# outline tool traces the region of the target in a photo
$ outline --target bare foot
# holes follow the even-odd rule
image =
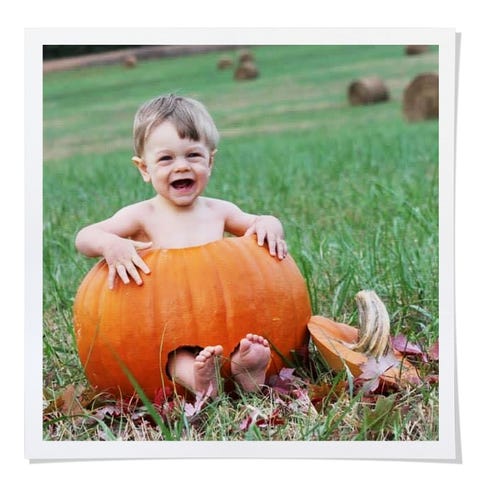
[[[209,394],[212,398],[216,396],[218,392],[217,373],[215,363],[216,365],[216,357],[220,357],[223,352],[222,346],[218,345],[214,346],[208,346],[201,351],[195,358],[193,365],[193,369],[194,391],[197,393]]]
[[[231,368],[232,374],[237,383],[246,391],[256,391],[260,385],[265,383],[266,372],[270,359],[271,353],[268,341],[260,335],[248,334],[245,338],[241,340],[238,348],[232,356]]]

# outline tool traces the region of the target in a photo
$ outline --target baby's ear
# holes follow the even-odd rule
[[[138,169],[142,177],[145,182],[150,182],[151,179],[149,174],[147,170],[147,166],[144,160],[141,158],[137,156],[132,156],[132,161],[134,164]]]
[[[210,153],[209,162],[209,168],[212,169],[214,164],[214,159],[217,152],[217,149],[215,149]]]

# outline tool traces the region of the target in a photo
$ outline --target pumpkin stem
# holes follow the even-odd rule
[[[356,294],[355,299],[359,313],[359,338],[357,343],[352,346],[353,350],[364,353],[377,359],[387,354],[391,351],[390,340],[390,322],[388,313],[384,304],[375,292],[370,290],[362,290]]]

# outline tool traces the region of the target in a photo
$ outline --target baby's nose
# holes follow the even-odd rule
[[[185,171],[189,170],[189,165],[187,160],[183,157],[178,157],[175,162],[175,171]]]

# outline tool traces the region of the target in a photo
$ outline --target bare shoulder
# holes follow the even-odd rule
[[[121,217],[137,219],[141,219],[153,212],[154,208],[153,201],[149,200],[139,202],[135,203],[125,206],[117,211],[112,217]]]
[[[112,216],[100,224],[103,229],[114,233],[124,237],[130,237],[143,230],[146,220],[153,210],[153,204],[149,200],[128,205],[120,209]]]
[[[243,235],[246,231],[253,223],[255,219],[255,215],[250,214],[243,211],[235,204],[231,202],[219,199],[204,198],[206,204],[214,211],[223,218],[225,225],[225,230],[230,233],[239,236]]]
[[[233,212],[240,211],[240,209],[233,203],[225,200],[213,198],[206,197],[202,197],[202,201],[203,200],[206,207],[213,211],[218,212],[226,216]]]

